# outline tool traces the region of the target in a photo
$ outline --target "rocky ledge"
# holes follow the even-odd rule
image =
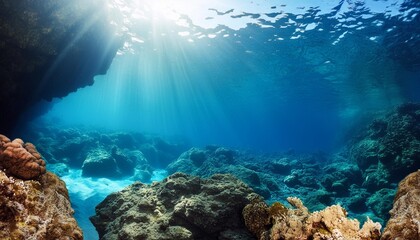
[[[61,0],[55,0],[33,1],[29,0],[15,1],[0,0],[0,100],[3,112],[0,116],[0,132],[6,133],[11,131],[20,115],[27,109],[43,99],[49,100],[55,97],[62,97],[82,87],[92,84],[94,75],[105,74],[117,50],[121,46],[121,41],[115,37],[115,34],[107,18],[107,5],[99,0],[84,1],[80,0],[69,1]]]

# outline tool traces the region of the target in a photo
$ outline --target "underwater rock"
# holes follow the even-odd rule
[[[393,203],[393,199],[396,191],[395,189],[391,189],[385,188],[378,191],[377,191],[373,194],[367,199],[366,204],[375,214],[377,216],[385,220],[388,220],[390,216],[389,217],[389,212],[392,208]]]
[[[124,177],[131,177],[135,180],[140,180],[146,182],[150,181],[153,170],[158,166],[166,167],[167,162],[173,161],[184,151],[189,148],[182,143],[178,144],[169,143],[155,137],[137,133],[125,132],[100,132],[89,129],[61,128],[48,126],[52,124],[44,123],[42,127],[34,125],[25,130],[24,134],[33,142],[37,144],[39,151],[45,158],[46,162],[56,164],[63,163],[72,168],[83,168],[83,176],[92,177],[105,177],[109,178]],[[152,147],[155,151],[155,155],[149,155],[150,159],[147,156],[141,149],[151,149]]]
[[[81,230],[73,217],[73,210],[70,203],[68,193],[64,182],[55,175],[49,172],[42,175],[36,180],[24,180],[12,177],[0,170],[0,239],[10,240],[19,239],[28,239],[51,240],[62,239],[83,240],[83,235]]]
[[[107,5],[98,0],[87,1],[77,0],[69,2],[62,0],[51,0],[39,1],[24,0],[20,1],[0,1],[0,75],[2,79],[0,83],[0,100],[4,114],[0,115],[0,132],[9,133],[15,125],[20,114],[41,100],[50,100],[55,97],[63,97],[81,87],[93,84],[93,76],[105,74],[118,49],[122,44],[122,39],[117,38],[113,27],[107,17]]]
[[[185,148],[185,144],[173,144],[169,143],[158,137],[153,137],[144,142],[140,145],[139,150],[143,152],[144,156],[148,159],[152,167],[157,168],[164,168],[170,163],[177,159],[182,152],[186,150]]]
[[[338,205],[330,206],[323,210],[310,213],[299,198],[291,197],[286,199],[295,209],[289,209],[277,201],[270,207],[260,200],[255,200],[244,208],[243,215],[246,225],[251,232],[259,239],[264,240],[268,239],[273,240],[286,239],[284,240],[301,239],[351,239],[370,240],[379,239],[381,224],[372,222],[369,217],[360,230],[358,220],[347,219],[347,211]]]
[[[52,138],[53,143],[48,143],[45,147],[41,144],[38,145],[42,151],[43,156],[45,151],[48,155],[52,157],[51,161],[55,163],[63,162],[67,164],[72,167],[80,168],[83,164],[88,153],[90,149],[95,149],[97,145],[95,139],[87,134],[80,134],[77,130],[73,129],[64,129],[55,134],[56,137]]]
[[[167,169],[169,174],[177,172],[182,172],[202,177],[208,177],[215,174],[232,174],[247,184],[257,193],[267,199],[271,197],[271,190],[275,191],[279,189],[279,187],[276,182],[272,179],[273,177],[262,172],[258,172],[246,167],[244,163],[243,154],[226,148],[214,146],[209,146],[204,149],[193,148],[181,154],[177,160],[168,165]]]
[[[176,173],[159,182],[148,185],[137,182],[119,192],[110,195],[96,207],[96,215],[90,218],[99,233],[101,240],[112,239],[191,239],[254,239],[246,229],[242,220],[241,212],[245,205],[249,203],[251,198],[259,198],[247,185],[230,175],[215,175],[207,179],[192,176],[180,173]]]
[[[174,162],[167,167],[169,173],[179,172],[183,172],[202,177],[207,177],[212,174],[221,173],[229,173],[240,179],[250,186],[254,191],[269,201],[278,201],[285,198],[290,195],[301,196],[307,206],[311,211],[323,209],[335,202],[343,202],[347,204],[352,203],[353,209],[357,209],[357,213],[363,213],[361,209],[368,210],[365,202],[369,195],[365,195],[357,201],[352,202],[347,199],[357,194],[356,189],[365,193],[366,189],[355,188],[351,195],[348,189],[352,184],[356,183],[361,184],[363,181],[360,171],[356,164],[350,162],[343,158],[335,158],[335,162],[326,161],[325,156],[292,153],[261,155],[254,155],[249,153],[238,151],[235,152],[232,163],[219,159],[215,154],[217,146],[211,146],[204,149],[196,148],[192,148],[183,154]],[[362,201],[363,205],[359,205]]]
[[[363,181],[361,172],[357,165],[355,164],[344,162],[337,162],[327,165],[324,169],[325,173],[322,177],[321,183],[327,191],[336,193],[336,195],[342,197],[349,196],[350,192],[350,187],[352,184],[356,184],[360,185]]]
[[[391,217],[385,228],[381,239],[385,240],[398,239],[420,239],[420,170],[418,170],[410,174],[400,182],[394,201],[393,207],[390,213]]]
[[[267,166],[265,166],[267,170],[276,174],[285,175],[289,175],[293,165],[297,165],[292,163],[294,161],[284,157],[285,158],[275,159],[266,163]]]
[[[85,160],[82,166],[82,176],[87,177],[96,177],[115,178],[122,177],[133,176],[139,172],[135,170],[142,169],[144,172],[146,169],[152,171],[152,170],[144,156],[140,151],[131,151],[121,150],[115,146],[113,146],[110,152],[103,148],[99,148],[93,149],[89,151]],[[141,181],[149,181],[150,177],[148,178],[142,178]]]
[[[114,158],[104,149],[94,149],[88,153],[86,159],[83,164],[82,169],[82,176],[87,177],[105,177],[112,178],[119,177],[118,171],[117,164]]]
[[[37,178],[46,172],[45,161],[43,160],[33,144],[29,143],[24,143],[21,139],[17,138],[12,141],[5,136],[0,134],[0,169],[4,169],[7,174],[12,175],[21,179],[28,180]]]
[[[367,190],[363,188],[361,188],[357,185],[356,184],[352,184],[349,189],[350,195],[345,204],[346,207],[351,211],[358,213],[362,213],[367,211],[368,209],[367,208],[366,201],[371,194],[367,192]]]
[[[318,176],[321,171],[320,166],[317,164],[304,164],[303,168],[297,169],[292,169],[291,174],[285,177],[284,182],[287,186],[294,188],[305,187],[317,189],[319,188],[319,184],[318,181],[314,181],[314,176]]]
[[[381,119],[377,119],[372,122],[369,127],[350,147],[349,156],[359,167],[363,173],[364,182],[363,185],[372,192],[385,187],[390,188],[392,183],[396,183],[402,180],[402,178],[411,172],[417,170],[420,160],[420,104],[414,103],[407,103],[398,107],[392,113]]]

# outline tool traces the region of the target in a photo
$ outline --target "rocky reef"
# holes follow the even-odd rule
[[[64,239],[83,240],[83,235],[74,218],[67,190],[64,182],[59,179],[55,174],[45,171],[45,163],[40,158],[34,146],[27,143],[22,146],[23,142],[21,139],[10,141],[7,137],[0,135],[2,145],[0,151],[0,164],[5,171],[0,170],[0,238],[5,240],[26,239],[49,240]]]
[[[44,124],[25,131],[38,148],[44,158],[56,172],[65,175],[69,168],[82,170],[82,177],[104,177],[114,179],[122,178],[141,181],[121,192],[109,196],[97,209],[97,215],[92,219],[103,239],[119,238],[128,239],[132,236],[148,239],[170,239],[175,237],[181,239],[205,239],[209,227],[195,218],[195,213],[212,222],[213,226],[222,223],[211,218],[224,218],[223,214],[215,216],[216,206],[201,202],[213,202],[214,197],[203,184],[214,175],[227,174],[235,176],[261,197],[244,200],[245,205],[253,202],[250,215],[259,219],[245,217],[249,230],[259,237],[287,238],[291,232],[280,230],[285,226],[293,226],[297,235],[315,239],[339,238],[350,239],[377,239],[379,226],[376,222],[385,225],[389,218],[398,183],[405,173],[418,170],[419,114],[419,104],[404,104],[380,119],[375,120],[344,148],[333,154],[317,153],[303,154],[292,151],[281,153],[259,154],[217,146],[188,149],[187,145],[170,143],[156,137],[137,133],[107,132],[88,129],[60,128]],[[230,225],[229,229],[218,230],[212,235],[224,239],[252,239],[252,235],[241,227],[237,228]],[[173,175],[162,182],[144,185],[152,180],[151,175],[155,169],[165,169]],[[368,216],[367,225],[360,230],[357,222],[365,222]],[[239,181],[223,177],[221,186],[228,185],[225,181]],[[221,205],[231,203],[226,194]],[[169,203],[160,203],[165,199],[174,199]],[[335,226],[334,222],[342,222],[343,226]],[[294,200],[289,196],[297,196],[300,200]],[[291,219],[295,219],[299,224],[295,226]],[[110,209],[119,209],[115,215]],[[367,147],[366,143],[372,143],[373,148]],[[401,208],[392,212],[403,212]],[[204,209],[205,214],[196,209]],[[400,204],[395,201],[394,208]],[[398,217],[405,214],[393,214]]]
[[[362,172],[364,181],[362,185],[369,190],[381,188],[390,188],[393,183],[397,183],[403,179],[406,175],[418,169],[420,161],[420,104],[412,103],[408,103],[400,106],[394,111],[382,118],[374,120],[368,127],[355,141],[350,144],[349,151],[349,158],[357,164]]]
[[[284,153],[257,155],[215,146],[209,146],[205,148],[193,148],[181,154],[179,158],[167,167],[169,173],[185,172],[204,177],[208,177],[217,173],[231,173],[246,183],[257,193],[261,195],[269,202],[282,201],[289,196],[300,196],[302,200],[311,211],[321,210],[335,203],[339,203],[349,211],[350,216],[355,217],[360,221],[364,221],[366,214],[374,220],[383,224],[388,220],[398,182],[409,173],[418,169],[420,158],[420,104],[408,103],[397,107],[394,111],[380,118],[375,120],[363,130],[340,151],[331,155],[321,153],[309,154],[299,154],[292,151]]]
[[[114,31],[107,18],[107,11],[106,4],[99,0],[87,1],[78,0],[69,2],[64,0],[56,1],[51,0],[39,1],[24,0],[20,1],[14,1],[0,0],[0,75],[2,80],[0,84],[0,100],[3,112],[0,116],[0,132],[6,133],[10,132],[23,112],[41,100],[50,100],[55,97],[62,97],[79,88],[93,83],[93,76],[106,73],[106,72],[117,50],[121,44],[121,40],[115,37]]]
[[[310,212],[298,197],[288,197],[287,200],[291,207],[275,201],[270,207],[260,196],[256,194],[245,184],[229,174],[217,174],[205,179],[181,173],[175,173],[162,181],[147,185],[138,182],[117,193],[110,194],[96,209],[96,215],[91,218],[100,235],[100,240],[111,239],[195,239],[200,240],[213,239],[234,240],[232,239],[289,240],[297,239],[366,240],[393,239],[420,239],[418,228],[420,171],[411,174],[400,183],[398,192],[395,198],[394,207],[391,212],[392,218],[388,223],[383,235],[381,237],[381,224],[373,221],[367,217],[361,228],[358,220],[349,218],[346,210],[339,205],[331,205],[319,211]]]
[[[230,175],[215,175],[206,179],[180,173],[175,173],[162,181],[147,185],[140,183],[136,183],[119,192],[110,195],[96,207],[96,215],[91,218],[102,240],[109,239],[176,239],[181,240],[204,239],[253,239],[244,224],[241,214],[243,208],[253,199],[258,197],[247,185]]]
[[[40,152],[45,159],[49,164],[49,168],[61,175],[68,173],[68,168],[81,169],[84,177],[103,177],[113,179],[127,177],[144,182],[149,182],[152,175],[153,170],[165,168],[168,164],[176,159],[184,151],[189,147],[180,140],[179,143],[174,144],[155,136],[137,133],[121,132],[109,132],[85,129],[49,127],[34,125],[29,129],[23,131],[22,135],[37,145]]]
[[[397,193],[394,200],[394,204],[392,210],[390,211],[391,217],[387,224],[381,239],[387,240],[396,239],[420,239],[420,170],[418,170],[410,174],[400,182]]]

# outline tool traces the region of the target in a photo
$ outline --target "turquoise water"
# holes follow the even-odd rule
[[[120,34],[125,37],[126,43],[117,55],[106,75],[95,77],[94,85],[81,89],[61,100],[57,100],[51,111],[43,117],[69,125],[83,125],[120,130],[131,130],[171,137],[186,138],[195,146],[214,144],[260,151],[279,151],[291,149],[302,151],[332,151],[366,121],[403,102],[419,100],[419,27],[419,3],[406,1],[348,1],[298,1],[281,1],[259,1],[249,2],[237,1],[211,2],[201,1],[190,3],[183,1],[124,2],[112,1],[110,15]]]

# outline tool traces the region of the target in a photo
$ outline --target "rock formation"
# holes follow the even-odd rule
[[[6,173],[25,180],[33,179],[37,178],[46,172],[45,163],[41,156],[37,151],[34,145],[30,143],[25,143],[20,139],[16,139],[12,141],[5,136],[0,134],[0,169],[4,169]]]
[[[287,240],[298,239],[328,239],[337,240],[341,239],[364,240],[370,240],[379,239],[381,224],[372,222],[369,218],[365,223],[361,229],[359,229],[359,222],[356,220],[348,219],[346,210],[338,205],[330,206],[323,210],[310,213],[308,210],[298,198],[290,197],[287,200],[295,209],[290,209],[278,202],[275,203],[270,207],[262,201],[257,200],[246,206],[243,211],[246,226],[260,240],[278,240],[283,239]]]
[[[363,173],[363,177],[364,181],[362,185],[370,191],[375,191],[381,188],[390,187],[392,183],[398,183],[403,177],[417,169],[420,161],[420,104],[408,103],[400,106],[394,111],[384,118],[374,120],[368,128],[351,146],[349,157],[358,164]]]
[[[12,1],[0,0],[0,100],[3,112],[0,116],[0,132],[6,133],[10,131],[24,111],[42,99],[49,100],[55,97],[62,97],[79,88],[93,83],[93,77],[106,72],[121,43],[120,39],[116,38],[112,27],[107,18],[106,4],[99,0],[86,1],[80,0],[71,1],[59,0],[32,1],[28,0],[18,1]]]
[[[394,200],[394,204],[392,210],[390,211],[391,217],[386,226],[383,235],[381,239],[387,240],[396,239],[420,239],[420,170],[418,170],[410,174],[400,182],[397,193]]]
[[[158,137],[137,133],[123,132],[102,132],[89,129],[46,127],[50,123],[44,123],[42,127],[37,126],[33,126],[29,129],[24,129],[22,135],[38,146],[39,151],[48,163],[50,167],[54,164],[62,163],[71,168],[82,169],[83,176],[88,177],[104,177],[109,178],[132,177],[133,180],[139,180],[143,182],[149,182],[154,170],[164,168],[170,162],[174,160],[189,147],[181,142],[176,144],[167,142]]]
[[[207,179],[203,179],[180,173],[175,173],[162,181],[150,185],[146,185],[138,182],[117,193],[112,194],[96,207],[96,215],[91,218],[102,240],[111,239],[174,239],[181,240],[186,239],[190,240],[221,239],[253,239],[246,229],[242,219],[241,213],[244,206],[249,203],[252,198],[258,198],[248,186],[230,175],[215,175]]]

